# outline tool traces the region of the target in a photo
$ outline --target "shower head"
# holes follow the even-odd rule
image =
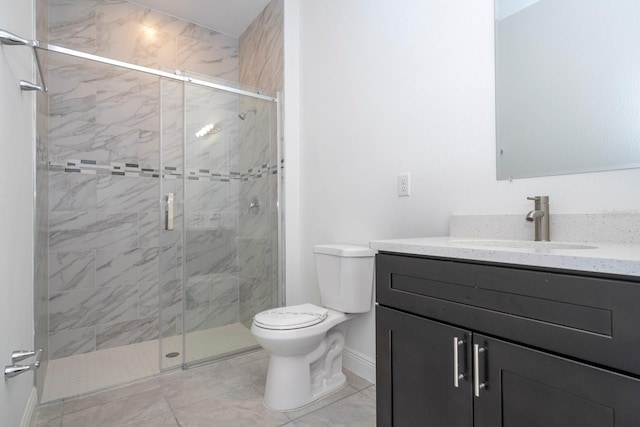
[[[257,111],[254,107],[253,109],[248,110],[244,112],[238,114],[238,116],[241,120],[245,120],[245,119],[249,112],[257,113]]]
[[[10,32],[4,30],[0,30],[0,43],[8,45],[30,45],[31,43],[27,40],[20,37]]]

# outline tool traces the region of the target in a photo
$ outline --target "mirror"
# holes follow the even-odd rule
[[[640,0],[495,0],[497,160],[497,176],[498,180],[640,167]]]

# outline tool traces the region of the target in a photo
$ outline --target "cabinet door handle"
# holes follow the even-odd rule
[[[475,397],[480,397],[480,390],[486,388],[486,383],[480,383],[480,368],[479,359],[480,353],[485,353],[485,348],[481,347],[477,344],[473,344],[473,365],[474,387],[474,393]]]
[[[454,387],[459,388],[459,380],[464,379],[464,374],[459,373],[459,347],[464,345],[464,341],[457,337],[453,337],[453,352],[454,356],[453,365]]]

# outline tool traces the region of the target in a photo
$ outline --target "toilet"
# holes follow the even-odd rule
[[[374,270],[374,250],[360,246],[332,244],[315,246],[314,249],[322,307],[310,304],[281,307],[264,311],[255,315],[251,329],[252,333],[260,345],[270,353],[264,398],[264,405],[275,411],[286,411],[302,407],[337,391],[346,385],[346,379],[342,371],[342,354],[346,333],[346,321],[358,314],[371,310]]]

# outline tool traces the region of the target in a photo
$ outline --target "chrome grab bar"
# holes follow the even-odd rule
[[[14,364],[5,366],[4,373],[5,378],[11,378],[21,374],[28,371],[34,371],[40,367],[40,363],[43,350],[41,348],[36,352],[26,351],[22,350],[14,351],[12,354],[12,361],[18,361],[33,356],[35,353],[36,357],[34,363],[30,365],[20,365]]]
[[[5,30],[0,29],[0,43],[8,45],[29,45],[30,41]]]

